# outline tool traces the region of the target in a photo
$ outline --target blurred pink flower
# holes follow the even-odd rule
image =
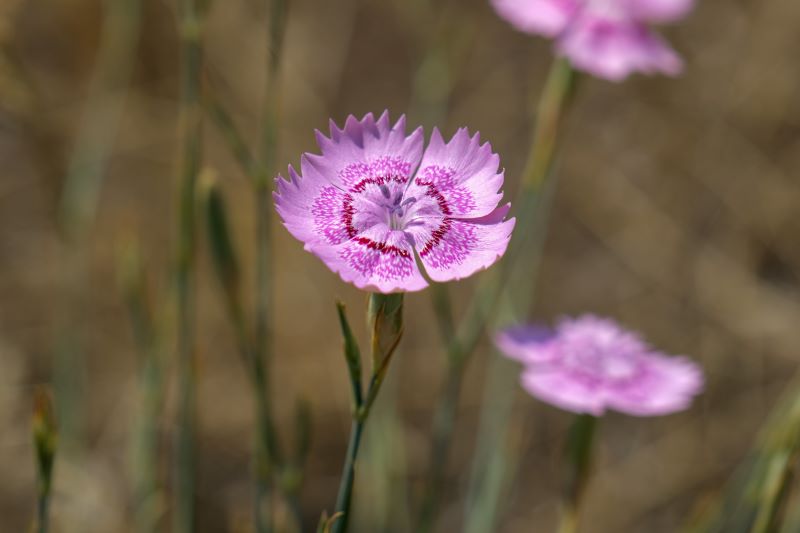
[[[495,263],[505,252],[515,220],[505,220],[511,204],[498,206],[502,198],[503,172],[499,170],[499,158],[488,143],[481,144],[479,134],[472,136],[462,127],[446,144],[437,128],[433,130],[431,140],[423,154],[423,132],[421,127],[406,136],[404,116],[391,126],[388,112],[376,120],[371,113],[359,120],[349,115],[342,130],[331,122],[330,138],[317,131],[317,141],[323,155],[304,154],[301,159],[301,175],[289,166],[289,181],[278,177],[274,197],[277,210],[290,233],[305,244],[305,249],[315,254],[345,281],[364,289],[385,293],[420,290],[429,285],[417,266],[416,256],[431,279],[440,282],[464,278]]]
[[[559,54],[567,57],[575,67],[596,76],[614,81],[622,80],[635,71],[648,74],[659,73],[676,76],[682,69],[682,60],[661,37],[651,29],[650,24],[675,22],[686,16],[693,6],[694,0],[491,0],[497,13],[520,31],[556,39],[556,48]]]
[[[525,365],[521,378],[523,387],[532,395],[550,404],[569,411],[600,416],[608,409],[636,416],[652,416],[669,414],[688,408],[694,396],[702,392],[703,376],[700,366],[686,358],[666,356],[654,351],[636,334],[625,330],[611,320],[588,315],[573,319],[566,319],[560,322],[553,333],[547,334],[539,327],[525,326],[506,329],[496,334],[495,343],[501,352]]]

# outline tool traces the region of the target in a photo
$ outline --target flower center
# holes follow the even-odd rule
[[[596,16],[607,17],[615,20],[624,18],[627,12],[625,2],[618,0],[587,0],[583,6],[582,9],[590,11],[592,15]]]
[[[611,339],[593,339],[587,342],[574,343],[563,348],[563,363],[573,371],[592,381],[605,381],[618,382],[625,381],[633,377],[639,372],[640,362],[636,353],[628,347],[621,343],[616,343]]]
[[[403,199],[403,190],[397,191],[394,195],[385,184],[381,184],[379,188],[383,198],[381,205],[386,211],[387,215],[387,225],[393,230],[402,230],[404,227],[404,217],[409,206],[416,202],[416,198],[410,197]]]

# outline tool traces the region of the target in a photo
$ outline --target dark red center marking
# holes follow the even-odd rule
[[[364,192],[368,185],[380,186],[392,181],[402,184],[406,182],[406,178],[398,175],[365,178],[356,183],[344,197],[342,207],[342,222],[349,238],[370,249],[385,255],[395,255],[411,261],[410,252],[399,247],[365,237],[358,237],[358,231],[353,225],[353,218],[355,213],[353,193],[359,194]],[[416,178],[416,184],[426,188],[425,195],[435,200],[445,218],[438,228],[432,232],[431,237],[420,252],[420,256],[424,257],[434,248],[438,245],[451,228],[451,211],[447,201],[432,181]]]
[[[431,233],[431,237],[427,242],[419,253],[420,257],[424,257],[430,253],[432,249],[439,245],[446,234],[450,231],[452,224],[452,218],[445,218],[437,229]]]
[[[375,250],[382,254],[399,256],[410,260],[410,253],[406,250],[400,248],[396,246],[387,244],[386,242],[380,242],[364,237],[359,237],[354,240],[372,250]]]
[[[452,214],[447,201],[432,181],[421,179],[423,178],[416,178],[416,184],[427,188],[426,192],[426,196],[432,197],[437,203],[442,213],[447,216]]]
[[[350,192],[361,193],[366,189],[366,186],[370,184],[380,186],[392,181],[402,184],[406,182],[406,179],[398,175],[386,177],[381,176],[372,178],[365,178],[361,180],[352,187],[351,186]]]

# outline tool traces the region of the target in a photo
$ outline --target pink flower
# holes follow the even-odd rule
[[[649,74],[658,73],[677,75],[682,71],[682,61],[663,39],[650,28],[651,24],[675,22],[686,16],[693,6],[694,0],[491,0],[498,14],[520,31],[556,39],[556,48],[558,53],[568,58],[575,67],[596,76],[618,82],[634,72]]]
[[[481,144],[478,133],[472,136],[462,127],[447,144],[436,128],[423,155],[423,134],[421,126],[406,136],[404,116],[393,127],[386,112],[376,121],[371,113],[359,120],[349,115],[342,130],[331,122],[330,138],[317,131],[317,141],[323,155],[304,154],[301,159],[301,175],[289,166],[289,180],[277,178],[276,207],[287,229],[345,281],[364,289],[385,293],[420,290],[429,285],[417,265],[417,256],[431,279],[438,282],[461,279],[490,266],[505,253],[515,219],[504,220],[511,204],[498,206],[502,198],[503,173],[499,169],[499,158],[487,143]]]
[[[703,385],[703,375],[698,365],[686,358],[666,356],[654,351],[637,335],[623,329],[613,321],[588,315],[579,318],[562,320],[551,335],[543,335],[541,328],[526,326],[507,329],[496,334],[495,343],[500,351],[525,365],[521,379],[523,387],[532,395],[550,404],[569,411],[599,416],[609,409],[637,416],[652,416],[669,414],[688,408],[694,396],[701,392]]]

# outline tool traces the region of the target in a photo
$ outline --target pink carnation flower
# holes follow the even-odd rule
[[[556,39],[556,46],[558,53],[568,58],[575,67],[596,76],[618,82],[634,72],[641,72],[646,74],[661,73],[675,76],[682,71],[682,61],[664,40],[650,28],[650,24],[674,22],[686,16],[693,6],[694,0],[491,0],[497,13],[520,31]]]
[[[385,293],[420,290],[429,285],[417,265],[417,256],[431,280],[439,282],[464,278],[493,264],[505,253],[515,219],[504,220],[511,204],[498,206],[502,198],[503,171],[499,171],[499,158],[487,143],[481,144],[478,133],[472,136],[462,127],[447,144],[436,128],[423,155],[423,132],[421,127],[406,136],[404,116],[392,126],[386,112],[377,121],[368,113],[361,121],[349,115],[342,130],[331,121],[330,138],[317,131],[317,141],[323,155],[304,154],[301,159],[301,175],[289,166],[289,180],[277,178],[276,207],[287,229],[345,281],[364,289]]]
[[[694,396],[701,392],[703,385],[703,375],[698,365],[686,358],[666,356],[654,351],[637,335],[623,329],[613,321],[590,316],[560,321],[554,332],[547,334],[539,327],[525,326],[506,329],[496,334],[495,343],[502,353],[525,364],[521,379],[523,387],[531,394],[541,400],[568,411],[599,416],[609,409],[637,416],[652,416],[669,414],[688,408]]]

